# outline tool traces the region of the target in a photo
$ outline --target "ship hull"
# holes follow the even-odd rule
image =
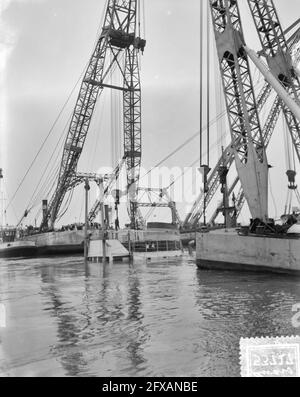
[[[197,233],[196,246],[196,261],[198,268],[203,269],[235,270],[240,271],[270,272],[292,274],[300,274],[300,239],[290,238],[277,238],[262,236],[241,236],[234,230],[223,230],[213,231],[206,233]]]
[[[24,239],[27,241],[35,242],[38,252],[36,253],[40,256],[61,255],[66,255],[83,254],[84,248],[84,230],[75,230],[73,231],[67,231],[42,233],[34,235],[28,236]]]
[[[0,258],[8,258],[27,257],[33,257],[37,255],[37,248],[34,244],[26,243],[12,242],[10,243],[2,243],[0,246]]]

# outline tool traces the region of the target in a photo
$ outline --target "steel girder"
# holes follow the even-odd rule
[[[248,142],[252,141],[254,147],[258,157],[262,163],[264,156],[264,147],[252,81],[249,63],[247,55],[244,49],[244,38],[237,0],[210,0],[210,6],[218,54],[223,87],[225,95],[225,101],[230,125],[232,145],[239,155],[239,158],[242,163],[247,163],[248,153]]]

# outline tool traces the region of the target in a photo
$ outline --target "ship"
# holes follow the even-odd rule
[[[146,227],[141,230],[126,228],[118,230],[103,230],[100,225],[90,227],[87,232],[89,249],[89,256],[97,258],[103,255],[96,250],[96,254],[94,248],[98,242],[104,239],[107,241],[119,241],[122,245],[130,254],[133,259],[158,260],[169,258],[182,258],[182,245],[179,230],[176,224],[160,222],[148,222]],[[60,230],[42,233],[38,232],[23,236],[22,241],[26,244],[35,244],[38,256],[67,255],[83,255],[84,251],[85,233],[83,225],[71,225]]]
[[[36,245],[37,249],[37,255],[40,256],[65,255],[72,255],[83,254],[84,248],[84,242],[85,238],[83,229],[74,227],[74,230],[56,230],[42,233],[38,232],[23,237],[22,240],[25,243],[32,243]]]

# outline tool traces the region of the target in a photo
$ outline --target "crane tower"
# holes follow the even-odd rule
[[[119,90],[123,93],[123,110],[124,154],[126,158],[127,178],[127,185],[130,192],[129,199],[129,211],[131,226],[135,226],[136,209],[135,198],[139,176],[139,171],[141,159],[141,92],[139,70],[139,53],[144,51],[146,41],[138,37],[138,14],[139,0],[108,0],[105,14],[104,23],[84,76],[81,85],[64,146],[57,185],[49,204],[45,209],[41,226],[41,230],[47,230],[50,222],[50,227],[53,228],[66,193],[74,187],[73,181],[76,176],[78,162],[84,146],[97,100],[104,88]],[[119,70],[123,79],[123,86],[109,84],[108,76],[115,67]]]

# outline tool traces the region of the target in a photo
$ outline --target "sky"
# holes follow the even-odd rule
[[[92,51],[102,19],[105,0],[0,0],[1,23],[0,28],[0,103],[1,107],[0,124],[0,162],[5,174],[5,184],[8,197],[12,197],[84,69]],[[141,60],[143,167],[148,170],[188,138],[199,130],[200,82],[200,28],[200,0],[143,0],[145,9],[143,30],[148,44]],[[55,151],[55,156],[59,162],[64,137],[63,132],[75,103],[78,90],[77,86],[63,113],[8,210],[9,223],[15,223],[26,209],[44,168],[60,137],[62,140]],[[105,92],[96,110],[95,119],[91,126],[79,167],[80,171],[95,172],[102,166],[112,166],[112,156],[110,132],[110,93]],[[286,181],[280,133],[281,123],[276,131],[277,138],[271,146],[269,160],[277,166],[270,178],[275,182],[274,190],[279,191],[278,207],[283,206],[286,193]],[[199,140],[195,139],[180,152],[164,163],[169,167],[189,167],[199,156]],[[298,0],[274,0],[284,28],[293,22],[300,13],[300,4]],[[251,47],[258,50],[259,43],[253,32],[253,25],[244,0],[240,2],[246,41]],[[65,224],[82,218],[83,187],[76,192],[74,201],[65,217]],[[178,202],[182,218],[200,189],[199,176],[197,185],[187,187],[188,202]],[[216,99],[212,98],[211,120],[219,113]],[[212,79],[220,79],[212,62]],[[40,203],[32,213],[27,221],[33,222]],[[213,141],[217,140],[217,132],[214,127],[211,132]],[[220,146],[212,158],[212,166],[220,151]],[[212,87],[219,84],[212,82]]]

